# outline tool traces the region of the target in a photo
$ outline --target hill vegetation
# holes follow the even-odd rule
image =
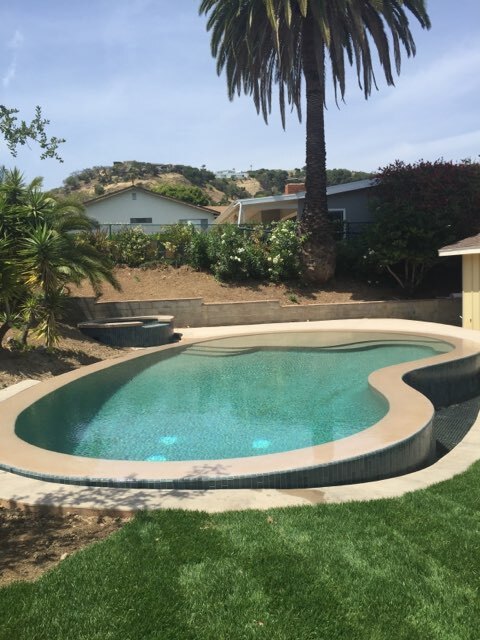
[[[181,164],[162,164],[133,161],[115,162],[110,166],[97,166],[80,170],[69,175],[64,181],[63,187],[53,191],[60,195],[76,195],[81,202],[134,184],[143,186],[176,198],[204,206],[213,205],[226,205],[238,199],[282,194],[288,181],[302,182],[305,178],[305,170],[297,168],[292,170],[264,169],[252,170],[240,177],[218,177],[203,165],[199,168]],[[333,185],[363,179],[371,175],[365,172],[342,169],[332,169],[327,172],[329,184]]]

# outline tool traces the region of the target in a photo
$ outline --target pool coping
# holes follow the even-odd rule
[[[400,477],[355,485],[347,485],[317,489],[238,489],[232,490],[224,489],[220,491],[190,490],[117,489],[92,487],[74,487],[13,476],[15,486],[22,485],[26,487],[39,482],[41,487],[37,487],[43,495],[44,499],[28,501],[37,505],[54,502],[58,509],[60,506],[54,496],[72,497],[66,502],[75,503],[75,509],[81,508],[78,502],[80,495],[85,503],[83,508],[92,509],[98,508],[109,511],[117,509],[120,513],[132,511],[138,508],[157,508],[165,504],[171,507],[176,498],[177,502],[193,496],[199,497],[208,494],[208,499],[195,500],[196,508],[220,508],[241,508],[242,499],[247,508],[268,508],[268,506],[278,506],[278,501],[282,504],[300,504],[312,502],[339,501],[336,499],[356,499],[355,495],[362,495],[361,499],[369,499],[367,495],[382,493],[386,487],[406,485],[411,487],[412,479],[415,486],[419,486],[418,474],[431,473],[438,464],[444,467],[462,445],[468,446],[467,440],[477,431],[473,428],[459,446],[432,467]],[[356,330],[371,331],[376,333],[389,332],[430,336],[456,343],[458,339],[469,347],[462,355],[480,351],[480,333],[448,326],[411,321],[387,320],[344,320],[306,323],[294,323],[271,325],[253,325],[241,327],[226,327],[183,330],[185,338],[184,344],[232,335],[242,335],[276,331],[289,331],[326,329],[335,330]],[[31,390],[21,392],[15,399],[24,398],[46,383],[42,383]],[[17,489],[9,502],[13,499],[15,504],[23,503]],[[2,471],[3,486],[5,483],[5,474],[9,475],[7,485],[12,483],[12,475]],[[436,356],[433,360],[437,362],[447,356],[451,356],[456,352],[451,352],[442,356]],[[421,360],[421,368],[427,366],[431,358]],[[98,363],[101,369],[113,363]],[[453,471],[448,477],[467,468],[463,466],[457,471]],[[404,368],[406,365],[396,365],[388,369]],[[145,349],[142,353],[156,351],[156,349]],[[408,370],[417,369],[418,365],[413,368],[409,362]],[[471,457],[463,457],[462,465]],[[2,413],[5,414],[5,403],[2,403]],[[376,384],[386,383],[384,374],[383,379]],[[7,500],[0,495],[0,502]],[[438,481],[445,478],[441,473]],[[136,499],[139,507],[133,506]],[[414,393],[424,399],[418,392]],[[72,374],[64,374],[63,378]],[[398,386],[398,377],[395,382]]]

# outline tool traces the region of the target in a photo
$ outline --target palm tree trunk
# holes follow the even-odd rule
[[[306,280],[320,284],[326,282],[335,274],[335,245],[330,222],[328,218],[326,163],[326,153],[324,119],[325,87],[324,48],[321,48],[321,59],[315,58],[314,36],[314,20],[310,11],[304,21],[302,37],[302,49],[303,67],[306,86],[306,191],[305,204],[300,223],[300,233],[308,235],[303,247],[302,256]]]

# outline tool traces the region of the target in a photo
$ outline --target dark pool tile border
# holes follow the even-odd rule
[[[0,469],[25,477],[60,484],[105,488],[138,489],[196,490],[242,489],[280,489],[311,488],[321,486],[335,486],[341,484],[353,484],[397,476],[401,465],[401,474],[419,469],[423,465],[417,462],[419,453],[424,460],[425,452],[430,446],[432,421],[420,431],[403,441],[367,455],[363,455],[338,462],[303,468],[299,467],[287,471],[241,476],[211,477],[185,477],[177,479],[161,479],[141,478],[131,479],[66,476],[33,472],[8,465],[0,464]],[[405,455],[415,461],[411,465],[405,464]]]
[[[420,469],[430,457],[433,440],[432,435],[432,419],[430,422],[411,435],[381,448],[367,453],[313,466],[299,467],[297,462],[293,468],[267,472],[253,473],[249,475],[209,476],[198,477],[179,476],[174,479],[151,478],[105,477],[65,476],[21,469],[11,464],[0,464],[0,468],[26,477],[68,485],[130,489],[168,489],[172,490],[250,489],[255,488],[278,489],[308,488],[365,482],[391,477]],[[477,376],[480,365],[480,356],[477,357],[473,365],[471,357],[456,358],[455,365],[457,372],[462,369],[462,362],[475,369]],[[429,371],[436,371],[442,363],[422,367],[417,364],[415,371],[421,371],[419,378],[429,379]],[[446,336],[431,336],[435,340],[449,338]],[[437,375],[431,376],[438,382],[442,378]]]

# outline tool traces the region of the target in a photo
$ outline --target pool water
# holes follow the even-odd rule
[[[166,461],[219,459],[262,455],[313,446],[346,437],[368,428],[382,418],[388,410],[387,402],[367,385],[368,375],[373,371],[386,366],[433,356],[451,349],[446,343],[434,341],[372,340],[364,342],[306,346],[305,336],[296,344],[295,334],[289,334],[283,342],[278,337],[269,344],[252,341],[252,337],[218,340],[138,358],[83,377],[40,399],[18,416],[16,434],[28,442],[47,449],[79,456],[124,460]]]

